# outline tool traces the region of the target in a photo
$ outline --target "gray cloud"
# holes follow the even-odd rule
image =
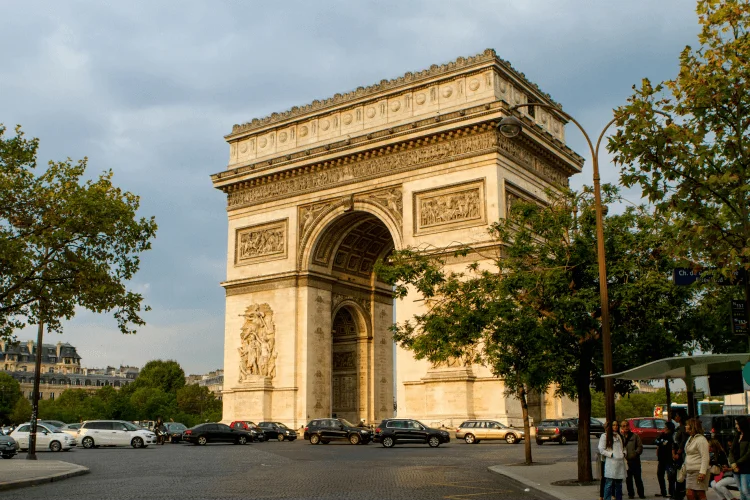
[[[146,314],[148,325],[135,336],[119,335],[111,318],[82,312],[68,324],[61,338],[78,345],[87,365],[142,364],[155,357],[177,359],[188,372],[204,372],[223,365],[224,295],[218,284],[225,276],[226,220],[224,196],[212,188],[208,175],[224,169],[229,153],[222,136],[235,124],[399,75],[493,48],[578,118],[592,135],[597,133],[642,77],[663,80],[676,74],[678,52],[687,44],[694,44],[697,25],[693,2],[677,0],[617,2],[557,1],[456,1],[312,2],[296,0],[279,3],[226,1],[218,2],[29,2],[4,4],[0,25],[0,42],[5,49],[0,77],[0,121],[7,125],[22,124],[28,135],[41,138],[40,160],[89,157],[91,175],[112,167],[117,184],[142,196],[142,215],[155,215],[161,229],[133,285],[145,294],[154,310]],[[590,156],[580,134],[569,126],[568,143],[586,158]],[[616,181],[617,174],[602,157],[603,180]],[[573,180],[574,186],[592,182],[589,161],[583,174]],[[32,331],[19,333],[30,339]]]

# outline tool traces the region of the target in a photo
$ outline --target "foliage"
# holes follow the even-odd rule
[[[394,327],[394,339],[419,357],[435,362],[462,357],[489,367],[495,375],[504,379],[508,389],[545,387],[554,382],[557,393],[579,399],[579,417],[584,424],[579,432],[580,481],[591,477],[588,432],[591,383],[601,387],[602,362],[599,278],[593,193],[586,189],[582,192],[547,193],[548,204],[515,203],[508,218],[493,225],[492,232],[502,250],[501,256],[492,258],[495,266],[472,264],[462,273],[448,270],[439,254],[427,254],[411,248],[393,253],[388,264],[378,264],[377,271],[384,280],[395,285],[395,296],[405,298],[412,290],[425,298],[426,312]],[[615,372],[683,351],[683,341],[677,335],[690,308],[695,289],[676,287],[668,278],[674,263],[661,249],[661,229],[665,222],[648,214],[643,207],[630,207],[623,213],[605,218],[605,239]],[[603,186],[605,204],[620,200],[615,187]],[[629,382],[620,382],[618,388],[622,394],[630,390]]]
[[[200,416],[201,418],[208,413],[214,413],[221,410],[221,403],[211,391],[207,387],[196,384],[191,384],[183,387],[176,392],[176,397],[178,409],[183,412]]]
[[[29,400],[25,398],[21,398],[17,400],[9,417],[11,423],[18,424],[29,421],[32,411],[32,406]]]
[[[698,0],[697,10],[701,31],[698,38],[701,47],[694,51],[689,45],[680,53],[680,72],[674,79],[655,85],[645,78],[625,105],[615,110],[621,130],[610,140],[609,148],[622,168],[622,182],[627,186],[639,185],[643,193],[659,212],[669,215],[672,222],[669,251],[689,264],[717,267],[724,275],[742,268],[750,269],[750,112],[750,95],[747,91],[750,81],[750,3],[746,0]]]
[[[644,417],[653,416],[654,406],[666,404],[666,393],[665,389],[660,389],[655,392],[649,393],[636,393],[625,395],[615,401],[616,414],[617,420],[622,420],[637,417]],[[604,393],[600,392],[592,392],[592,416],[597,417],[605,417],[605,400]],[[671,399],[672,403],[687,403],[687,397],[685,392],[671,392]]]
[[[79,307],[95,312],[113,312],[122,333],[134,333],[131,324],[144,325],[140,314],[143,295],[128,290],[125,284],[132,279],[140,265],[139,254],[149,249],[157,228],[154,218],[135,218],[140,202],[136,195],[123,191],[112,184],[113,173],[109,170],[93,180],[83,181],[87,165],[87,158],[74,163],[70,159],[60,162],[50,161],[44,171],[36,173],[38,140],[25,138],[20,126],[15,129],[16,136],[5,139],[5,128],[0,123],[0,335],[9,339],[13,330],[42,321],[53,331],[61,331],[61,319],[71,319]]]
[[[20,384],[11,376],[9,374],[0,372],[0,423],[7,423],[14,408],[17,401],[23,397],[20,387]]]
[[[172,360],[163,361],[161,360],[151,360],[141,370],[138,377],[134,383],[134,389],[143,388],[157,388],[166,393],[175,393],[180,389],[185,386],[185,375],[183,370],[177,362]]]

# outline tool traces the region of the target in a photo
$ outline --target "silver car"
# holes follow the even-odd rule
[[[464,439],[467,444],[477,444],[482,440],[504,440],[511,445],[525,439],[524,430],[515,428],[508,427],[503,424],[496,421],[486,420],[469,420],[462,423],[456,430],[456,439]]]

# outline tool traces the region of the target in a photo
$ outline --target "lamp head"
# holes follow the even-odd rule
[[[509,138],[515,137],[519,135],[523,127],[523,124],[521,120],[514,116],[505,116],[499,123],[497,127],[502,135]]]

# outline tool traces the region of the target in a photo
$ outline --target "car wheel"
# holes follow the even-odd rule
[[[93,438],[89,437],[85,437],[82,441],[82,446],[87,449],[93,448],[95,444]]]
[[[52,452],[60,452],[62,449],[61,443],[58,441],[54,441],[50,443],[49,447]]]
[[[428,439],[428,443],[430,447],[438,447],[440,444],[440,439],[436,436],[432,436]]]
[[[349,442],[353,445],[357,445],[360,443],[360,439],[359,435],[355,434],[351,434],[349,437]]]
[[[387,448],[392,448],[395,444],[395,442],[393,438],[388,436],[389,437],[384,437],[382,440],[382,445]]]
[[[320,443],[320,437],[317,435],[311,435],[310,438],[310,442],[312,445],[316,445]]]
[[[541,446],[544,443],[541,440],[537,439],[536,442],[537,445]]]
[[[247,442],[247,437],[243,436],[240,436],[237,441],[237,444],[241,445],[245,445]]]
[[[559,444],[561,445],[566,445],[567,443],[567,439],[564,435],[560,437]]]
[[[465,436],[465,442],[468,444],[474,444],[475,442],[475,438],[473,434],[469,433],[468,432]]]
[[[512,433],[508,433],[505,438],[505,439],[508,444],[512,444],[516,443],[517,439],[515,435]]]
[[[284,441],[285,436],[281,433],[280,432],[277,436],[277,440],[280,442]]]
[[[13,455],[2,455],[2,458],[5,459],[11,459],[15,456]]]
[[[199,436],[197,442],[198,445],[205,445],[207,444],[207,440],[206,436]]]
[[[134,448],[141,448],[144,446],[144,442],[142,438],[140,437],[134,437],[131,442],[131,446]]]

